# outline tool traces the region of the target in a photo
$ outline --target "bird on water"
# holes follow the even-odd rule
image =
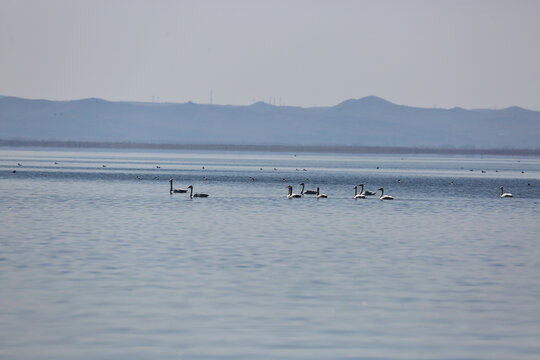
[[[303,183],[301,183],[302,189],[300,194],[303,195],[316,195],[316,191],[314,190],[305,190],[305,184]]]
[[[508,197],[512,197],[514,196],[510,193],[504,193],[503,186],[500,186],[500,197],[503,198]]]
[[[382,188],[377,189],[380,191],[381,191],[381,195],[379,197],[380,200],[393,200],[394,198],[392,196],[388,195],[384,195],[384,189]]]
[[[292,190],[294,188],[290,185],[288,185],[288,193],[287,198],[291,199],[294,198],[301,198],[302,196],[303,195],[293,193]]]
[[[361,190],[360,194],[363,195],[367,196],[370,195],[376,195],[376,193],[372,191],[368,190],[364,190],[364,184],[359,184],[360,188],[361,186]]]
[[[193,186],[191,185],[187,188],[190,189],[190,198],[197,197],[209,197],[209,195],[204,193],[197,193],[193,194]]]
[[[359,195],[357,191],[357,186],[354,186],[354,197],[352,198],[357,199],[365,199],[366,197],[365,195],[361,193]]]
[[[329,197],[325,194],[321,194],[319,188],[320,187],[317,187],[316,194],[317,199],[322,198],[327,198]]]
[[[186,193],[187,191],[187,189],[173,189],[173,179],[172,176],[169,180],[170,186],[170,193]]]

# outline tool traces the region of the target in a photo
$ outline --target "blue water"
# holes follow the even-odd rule
[[[0,148],[0,359],[540,359],[540,159],[535,157],[425,156],[256,153],[22,149]],[[308,190],[319,186],[329,199],[286,199],[287,184],[300,192],[299,182],[306,182]],[[353,186],[363,182],[368,190],[382,188],[396,200],[380,202],[376,196],[353,201]],[[210,193],[207,199],[191,199],[185,194],[169,194],[168,177],[175,178],[175,187],[194,186],[196,192]],[[501,184],[514,198],[498,198]]]

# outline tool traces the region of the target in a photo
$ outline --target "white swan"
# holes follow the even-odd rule
[[[288,193],[287,198],[291,199],[294,198],[300,198],[303,196],[299,194],[294,194],[292,191],[292,187],[290,184],[288,187]]]
[[[394,198],[392,196],[388,195],[384,195],[384,189],[382,188],[377,189],[381,191],[381,195],[379,197],[380,200],[393,200]]]
[[[316,193],[316,197],[319,198],[327,198],[329,197],[325,194],[321,194],[319,191],[319,187],[317,187]]]
[[[514,196],[510,193],[504,193],[503,188],[503,186],[500,186],[500,190],[501,192],[500,197],[503,198],[508,197],[512,197]]]
[[[187,187],[190,189],[190,198],[197,197],[209,197],[209,195],[204,193],[197,193],[193,194],[193,186],[191,185]]]
[[[315,195],[316,193],[316,191],[312,190],[304,190],[305,186],[305,184],[303,183],[301,183],[302,189],[300,194],[303,195]]]
[[[171,178],[169,179],[170,187],[170,194],[175,193],[186,193],[187,191],[187,189],[173,189],[173,178]]]
[[[357,186],[354,186],[354,197],[352,198],[357,199],[363,199],[367,197],[363,194],[358,194],[357,191]]]

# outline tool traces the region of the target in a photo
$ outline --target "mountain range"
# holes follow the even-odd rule
[[[323,146],[393,146],[414,147],[540,149],[540,112],[516,107],[495,110],[485,109],[468,110],[461,108],[446,109],[413,107],[395,104],[375,96],[347,100],[332,107],[309,107],[279,106],[258,102],[248,106],[177,103],[113,102],[95,98],[67,101],[36,100],[5,96],[0,98],[0,140],[78,141],[121,142],[165,144],[213,144]]]

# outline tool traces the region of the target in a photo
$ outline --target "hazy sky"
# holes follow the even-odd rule
[[[209,103],[212,91],[214,104],[249,104],[261,100],[278,104],[305,106],[321,106],[334,105],[346,99],[377,95],[395,103],[423,107],[499,108],[516,105],[540,111],[540,1],[449,1],[299,1],[289,0],[203,1],[148,1],[0,0],[0,94],[30,98],[69,99],[96,97],[114,101],[125,100]]]

